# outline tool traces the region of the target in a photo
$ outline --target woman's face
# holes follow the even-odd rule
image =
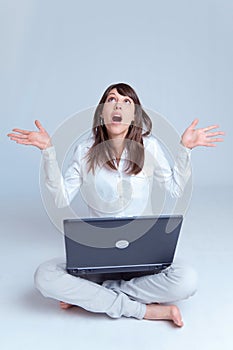
[[[134,119],[135,105],[133,101],[130,97],[121,95],[118,92],[116,88],[113,88],[109,93],[103,107],[102,113],[102,117],[108,133],[109,138],[124,138],[128,131],[129,126]]]

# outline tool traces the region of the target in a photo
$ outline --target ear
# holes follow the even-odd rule
[[[102,115],[100,115],[100,125],[103,126],[104,124],[104,117],[103,119]]]

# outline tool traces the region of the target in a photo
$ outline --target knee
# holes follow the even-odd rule
[[[53,259],[53,260],[43,263],[39,266],[35,272],[34,277],[34,283],[36,288],[45,296],[49,297],[54,288],[54,283],[56,283],[57,277],[57,272],[56,274],[58,263],[57,259]]]
[[[196,293],[197,289],[198,280],[198,276],[196,270],[189,266],[185,265],[178,265],[180,266],[175,265],[171,267],[173,286],[174,298],[177,300],[187,299],[188,298]]]
[[[196,292],[197,291],[198,277],[196,270],[189,266],[187,266],[182,268],[181,281],[181,286],[183,287],[184,293],[184,297],[187,298],[194,295]]]
[[[45,277],[47,274],[46,268],[45,268],[44,264],[41,264],[37,269],[34,274],[34,284],[37,289],[45,296],[46,296],[46,292],[45,292],[48,288],[48,278]]]

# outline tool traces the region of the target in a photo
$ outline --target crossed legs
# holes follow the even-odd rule
[[[122,316],[133,317],[140,319],[167,319],[171,320],[178,326],[182,326],[183,324],[179,309],[174,305],[162,305],[165,303],[172,303],[179,300],[185,299],[194,294],[196,290],[197,279],[195,271],[191,268],[175,262],[172,266],[158,274],[134,278],[129,281],[117,280],[106,280],[102,285],[80,278],[69,275],[65,269],[65,263],[63,259],[54,259],[40,265],[35,274],[35,285],[44,296],[59,300],[62,308],[67,308],[71,305],[76,305],[92,312],[100,312],[105,313],[111,317],[118,318]]]

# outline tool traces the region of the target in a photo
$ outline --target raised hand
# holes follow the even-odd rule
[[[38,131],[32,131],[24,130],[16,128],[12,130],[14,132],[7,135],[9,138],[17,143],[25,145],[31,145],[37,147],[42,150],[52,146],[50,137],[46,130],[42,127],[41,123],[37,120],[36,119],[35,124],[38,129]]]
[[[215,137],[217,136],[224,135],[224,132],[220,131],[210,132],[208,131],[215,129],[219,127],[218,125],[213,125],[208,127],[196,129],[195,128],[200,120],[196,119],[195,119],[190,126],[186,129],[181,138],[181,141],[184,146],[191,149],[198,146],[214,147],[216,146],[215,142],[222,142],[224,138]]]

